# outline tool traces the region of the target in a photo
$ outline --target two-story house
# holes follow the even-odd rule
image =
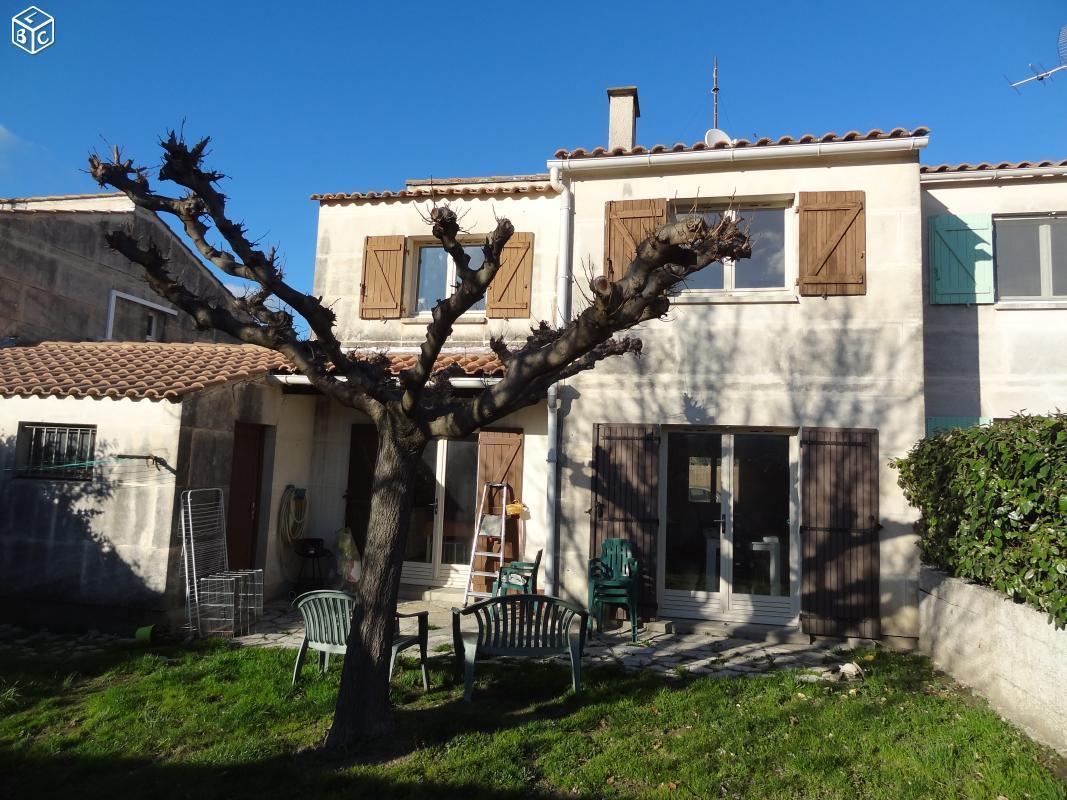
[[[1067,406],[1067,356],[1061,354],[1067,311],[1067,163],[923,167],[919,158],[930,134],[923,128],[738,141],[712,131],[702,144],[637,146],[638,91],[609,89],[608,147],[558,151],[540,174],[410,181],[398,191],[320,194],[315,289],[336,310],[341,343],[352,351],[385,352],[396,373],[413,362],[434,302],[452,289],[455,269],[431,235],[425,216],[433,203],[458,207],[472,247],[504,216],[516,227],[501,269],[484,302],[459,321],[438,366],[456,365],[451,381],[457,392],[476,391],[505,370],[488,346],[493,335],[521,341],[539,320],[564,321],[583,307],[592,275],[620,275],[644,234],[682,214],[740,214],[753,236],[752,259],[708,266],[676,293],[668,317],[639,327],[645,354],[608,360],[553,390],[549,397],[469,439],[434,442],[425,451],[402,579],[404,594],[458,599],[466,585],[478,499],[485,481],[506,482],[524,506],[522,530],[508,556],[543,554],[543,589],[585,602],[587,560],[608,537],[629,538],[641,563],[643,617],[736,632],[881,637],[908,643],[917,635],[917,513],[904,499],[888,460],[905,454],[928,430]],[[145,452],[172,453],[178,476],[164,489],[155,533],[134,533],[158,551],[150,588],[176,585],[176,491],[187,486],[224,486],[234,522],[230,549],[266,572],[268,594],[282,594],[299,568],[280,528],[286,486],[305,488],[310,505],[302,531],[331,541],[345,525],[363,542],[376,440],[368,420],[325,399],[271,358],[215,347],[219,367],[211,382],[161,373],[112,401],[146,420],[170,397],[168,444],[138,444]],[[85,395],[100,390],[95,361],[77,392],[53,376],[89,363],[79,350],[39,348],[0,356],[0,393],[8,396],[10,427],[62,402],[65,418],[99,422],[98,439],[137,453]]]

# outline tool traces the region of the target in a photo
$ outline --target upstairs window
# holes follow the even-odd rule
[[[91,480],[93,473],[96,425],[70,425],[50,423],[19,422],[16,444],[16,474],[21,477],[57,480]]]
[[[454,262],[441,245],[424,245],[417,248],[417,275],[414,309],[416,315],[430,314],[435,304],[441,299],[450,296],[460,281]],[[469,268],[473,270],[479,269],[484,263],[484,255],[480,244],[464,245],[464,252],[470,257]],[[486,306],[484,297],[471,307],[468,313],[484,313]]]
[[[1039,217],[1024,217],[994,219],[996,280],[998,299],[1009,300],[1023,299],[1027,300],[1062,299],[1067,298],[1067,215],[1050,215]]]
[[[698,210],[710,227],[717,225],[720,215],[740,217],[748,231],[752,241],[752,257],[738,262],[727,260],[710,264],[687,278],[682,293],[692,295],[773,290],[787,289],[786,266],[786,210],[782,207],[742,207],[738,209],[720,210]],[[691,216],[679,205],[675,210],[674,220]]]

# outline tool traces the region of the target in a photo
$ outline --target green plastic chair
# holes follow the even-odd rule
[[[602,633],[604,608],[608,605],[625,605],[631,625],[631,640],[637,642],[637,611],[640,582],[639,564],[633,554],[632,544],[628,540],[616,538],[603,540],[600,557],[590,559],[588,569],[588,607],[590,612],[589,625],[596,619],[598,631]]]
[[[533,562],[512,561],[499,569],[498,576],[492,587],[492,596],[502,596],[510,592],[517,592],[521,594],[537,594],[537,578],[543,550],[538,550]]]
[[[328,670],[330,654],[344,654],[347,649],[347,640],[356,599],[341,590],[317,590],[302,594],[292,604],[300,612],[304,622],[305,634],[297,655],[292,678],[294,686],[309,649],[319,651],[320,667],[323,674]],[[391,678],[398,652],[419,645],[423,688],[429,691],[427,660],[428,610],[409,614],[397,614],[392,647],[389,674]],[[399,619],[413,617],[418,618],[418,634],[401,635],[399,631]]]

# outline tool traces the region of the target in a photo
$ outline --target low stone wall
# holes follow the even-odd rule
[[[1013,602],[994,590],[975,585],[924,566],[919,579],[920,650],[930,656],[937,666],[985,696],[999,713],[1021,727],[1034,738],[1054,748],[1062,755],[1067,756],[1067,631],[1057,630],[1046,615],[1026,605]]]

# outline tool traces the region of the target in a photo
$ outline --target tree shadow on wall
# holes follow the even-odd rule
[[[82,480],[25,477],[17,464],[17,437],[0,438],[0,596],[12,601],[0,603],[0,616],[12,622],[58,630],[124,628],[145,616],[145,610],[159,605],[159,593],[148,586],[144,578],[153,547],[169,547],[170,529],[157,531],[147,505],[155,505],[155,494],[173,493],[173,475],[163,467],[138,460],[114,459],[112,445],[98,442],[90,479]]]

